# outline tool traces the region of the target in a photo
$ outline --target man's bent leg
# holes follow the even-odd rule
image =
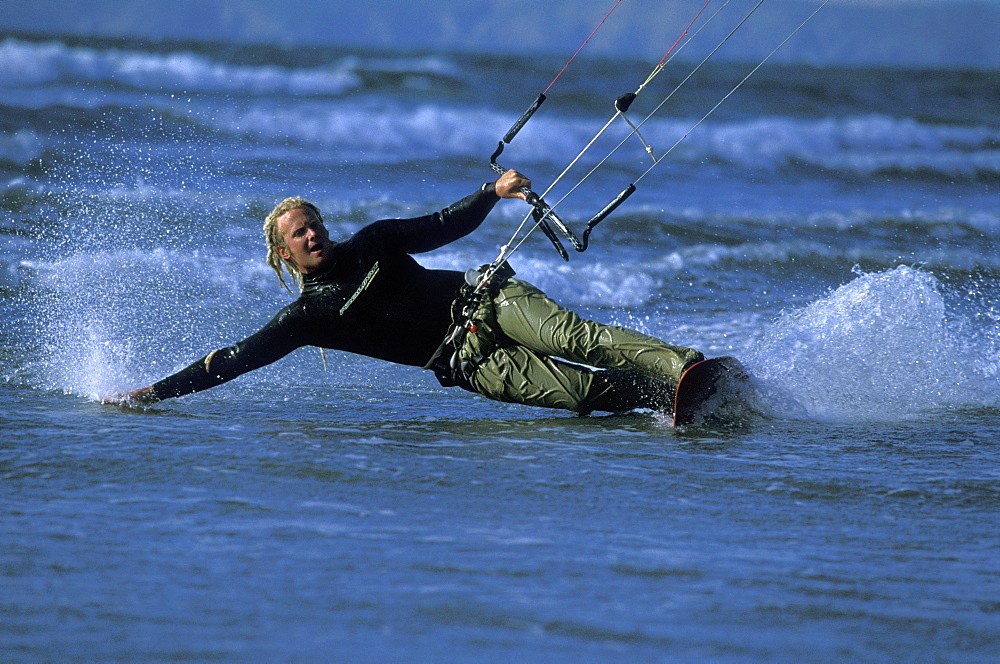
[[[532,285],[512,278],[504,286],[494,300],[496,320],[503,333],[515,342],[541,353],[600,368],[633,370],[675,385],[684,369],[689,365],[704,358],[700,352],[689,348],[669,345],[658,339],[629,329],[605,325],[584,319],[573,312],[560,306]]]

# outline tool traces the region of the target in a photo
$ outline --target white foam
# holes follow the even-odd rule
[[[339,95],[359,85],[360,79],[350,68],[338,66],[292,69],[272,65],[262,66],[235,65],[216,61],[201,55],[184,51],[163,54],[115,49],[103,50],[81,47],[70,47],[57,42],[38,44],[7,38],[0,45],[0,84],[5,87],[34,86],[53,83],[63,79],[93,82],[114,82],[138,89],[154,91],[170,90],[212,92],[243,92],[252,94]]]
[[[704,123],[670,154],[670,161],[693,164],[720,163],[768,171],[809,168],[856,176],[904,174],[942,178],[973,179],[1000,175],[1000,131],[984,127],[930,126],[905,118],[870,116],[815,120],[769,117],[746,122]],[[250,132],[268,140],[294,140],[342,149],[356,155],[394,161],[435,154],[442,156],[477,155],[492,148],[498,134],[515,119],[508,114],[479,107],[430,104],[418,106],[387,104],[367,108],[354,103],[327,101],[315,104],[275,105],[258,102],[245,111],[221,112],[203,120],[229,132]],[[540,115],[518,135],[516,148],[519,158],[562,166],[584,147],[601,126],[601,120]],[[643,132],[660,156],[692,127],[689,119],[657,118],[644,125]],[[623,147],[609,162],[637,176],[650,166],[636,141]],[[613,149],[621,136],[616,134],[614,141],[599,143],[582,159],[578,176]]]

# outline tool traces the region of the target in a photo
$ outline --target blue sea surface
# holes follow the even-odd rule
[[[497,142],[565,62],[559,58],[9,36],[0,41],[0,653],[2,661],[436,661],[988,662],[1000,659],[1000,97],[1000,72],[765,66],[686,138],[686,134],[754,65],[710,61],[640,128],[658,166],[619,119],[547,197],[576,228],[634,180],[639,188],[592,236],[592,248],[563,262],[543,237],[531,235],[511,260],[520,275],[581,314],[744,362],[755,381],[754,409],[729,426],[672,428],[661,414],[642,412],[586,417],[495,402],[438,384],[428,372],[332,352],[309,349],[210,391],[144,408],[102,406],[99,397],[149,384],[255,331],[291,300],[264,262],[261,223],[278,199],[301,194],[319,205],[334,237],[345,237],[376,218],[414,216],[440,209],[495,177],[487,164]],[[612,115],[614,98],[639,86],[655,62],[583,58],[566,71],[542,107],[498,158],[545,190]],[[527,213],[523,202],[503,201],[477,233],[419,259],[430,267],[463,270],[491,261]],[[694,42],[635,102],[629,118],[638,123],[689,73],[699,59]],[[625,144],[577,190],[569,190],[623,139]],[[523,72],[523,88],[511,89],[509,71]]]

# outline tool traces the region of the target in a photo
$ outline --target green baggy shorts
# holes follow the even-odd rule
[[[511,278],[506,281],[493,298],[486,297],[472,317],[477,329],[469,333],[459,353],[459,359],[466,361],[484,356],[472,378],[472,387],[480,394],[499,401],[586,412],[613,387],[608,381],[600,380],[592,367],[633,371],[663,381],[672,392],[685,366],[704,358],[700,352],[689,348],[668,345],[660,340],[629,329],[605,325],[584,319],[559,305],[529,283]]]

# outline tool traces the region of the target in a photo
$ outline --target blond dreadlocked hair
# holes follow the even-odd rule
[[[313,204],[301,197],[291,197],[285,199],[278,204],[266,218],[263,227],[267,249],[266,262],[275,272],[282,286],[291,293],[283,275],[283,268],[287,270],[301,290],[303,283],[303,277],[292,261],[282,258],[276,249],[286,247],[277,225],[279,217],[292,210],[301,208],[311,211],[321,222],[322,220],[319,209]]]

